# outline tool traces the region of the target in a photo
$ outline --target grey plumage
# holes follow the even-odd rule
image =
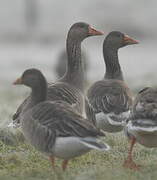
[[[55,83],[49,84],[48,89],[47,100],[60,100],[65,101],[71,105],[77,112],[81,114],[83,113],[84,101],[84,94],[83,96],[84,88],[84,71],[81,58],[81,44],[84,39],[90,36],[103,35],[100,32],[95,30],[92,33],[90,25],[85,23],[79,22],[81,23],[75,23],[70,29],[67,36],[66,46],[67,50],[68,61],[67,64],[67,70],[63,77],[62,77]],[[20,120],[20,117],[23,112],[28,109],[32,106],[30,98],[27,98],[19,107],[16,112],[13,116],[13,120],[16,121],[16,122]]]
[[[106,71],[103,79],[94,83],[89,89],[87,93],[87,97],[88,97],[86,105],[86,109],[87,117],[95,123],[97,127],[105,131],[110,132],[120,132],[123,128],[123,122],[127,119],[129,114],[129,110],[132,104],[132,97],[130,89],[127,86],[124,81],[123,74],[119,63],[118,54],[118,49],[127,45],[134,44],[138,42],[125,35],[122,33],[117,31],[113,31],[108,34],[104,41],[103,46],[103,50],[104,60],[106,67]]]
[[[37,149],[42,152],[51,157],[57,157],[66,160],[76,157],[88,152],[93,149],[104,151],[109,150],[109,145],[105,144],[98,141],[98,136],[105,136],[105,134],[99,130],[85,119],[78,113],[73,109],[69,103],[60,100],[56,101],[46,101],[47,87],[48,89],[46,80],[43,75],[39,70],[35,69],[28,69],[23,73],[22,77],[16,80],[13,84],[23,84],[31,88],[32,92],[30,98],[31,102],[33,102],[31,107],[27,110],[21,114],[20,121],[23,133],[25,137],[28,141],[31,144]],[[64,166],[64,160],[63,163]]]
[[[129,114],[129,108],[130,108],[132,104],[132,100],[131,93],[129,89],[125,84],[123,81],[117,80],[103,80],[96,82],[88,91],[88,95],[87,93],[89,103],[92,108],[95,115],[92,115],[93,119],[97,119],[94,121],[97,121],[97,126],[109,132],[117,132],[122,130],[123,128],[123,121],[127,120],[126,119]],[[109,120],[110,118],[114,122],[112,124],[110,120]],[[101,113],[101,118],[100,116]]]
[[[157,89],[148,87],[143,89],[137,95],[132,108],[128,123],[127,124],[126,129],[128,134],[134,136],[139,143],[142,144],[147,147],[157,147],[157,102]]]
[[[24,133],[27,138],[31,144],[41,151],[48,153],[51,153],[57,137],[78,137],[82,138],[91,137],[104,136],[104,133],[98,131],[95,127],[88,123],[78,114],[73,111],[68,105],[63,102],[59,102],[56,101],[52,102],[47,102],[41,103],[37,105],[30,110],[25,113],[22,118],[22,125]],[[100,148],[96,142],[93,142],[92,145],[94,145],[93,143]]]

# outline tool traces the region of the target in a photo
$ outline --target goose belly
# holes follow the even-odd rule
[[[47,130],[44,126],[40,125],[37,121],[32,121],[29,119],[24,119],[22,122],[22,131],[24,135],[24,136],[28,142],[30,144],[35,147],[35,148],[43,153],[47,154],[51,153],[51,148],[49,147],[52,147],[55,141],[55,136],[48,137],[47,134]],[[49,141],[49,138],[51,138],[51,141]]]
[[[109,119],[110,117],[102,112],[98,113],[96,115],[96,123],[97,127],[107,132],[112,133],[119,132],[123,130],[123,127],[121,123],[116,123],[116,121],[114,125],[114,122],[112,125],[110,119]]]
[[[29,143],[32,145],[34,145],[32,141],[33,141],[34,133],[34,127],[35,129],[34,124],[30,124],[32,123],[28,120],[28,121],[22,119],[21,125],[22,127],[22,132],[24,136],[28,142]]]
[[[81,139],[77,137],[58,137],[56,140],[55,144],[52,151],[54,156],[62,159],[70,159],[84,154],[90,151],[92,149],[90,148],[85,145],[81,143]]]
[[[146,147],[153,148],[153,147],[157,147],[157,134],[156,133],[150,134],[145,134],[137,133],[133,133],[133,136],[136,138],[137,142]]]
[[[131,123],[129,123],[126,128],[127,130],[127,132],[129,136],[131,135],[135,137],[137,142],[142,145],[146,147],[153,148],[153,147],[157,147],[157,131],[151,132],[148,128],[148,132],[146,128],[138,127],[134,126],[133,127]]]
[[[157,134],[155,135],[151,134],[153,135],[142,135],[141,137],[141,135],[137,137],[137,141],[141,144],[145,146],[150,148],[157,147]]]

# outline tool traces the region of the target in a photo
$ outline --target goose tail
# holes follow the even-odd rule
[[[95,138],[87,137],[89,138],[83,138],[81,141],[81,143],[90,148],[90,149],[94,149],[100,151],[106,151],[110,150],[110,146],[107,144],[100,141],[99,141]]]

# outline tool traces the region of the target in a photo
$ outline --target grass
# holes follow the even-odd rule
[[[117,134],[107,134],[106,138],[102,140],[108,143],[112,147],[111,151],[102,153],[101,152],[93,151],[89,153],[78,158],[74,159],[69,162],[69,166],[66,172],[63,173],[60,168],[61,160],[57,160],[56,163],[57,167],[54,173],[52,169],[50,163],[46,157],[32,147],[27,144],[19,142],[13,145],[7,145],[0,141],[0,180],[52,180],[105,180],[157,180],[157,149],[148,149],[136,143],[134,150],[134,157],[135,161],[143,166],[140,172],[136,172],[131,170],[123,169],[122,164],[127,155],[128,147],[128,142],[122,132]],[[0,132],[5,129],[6,124],[10,121],[11,117],[15,110],[17,106],[23,98],[23,92],[7,90],[0,90],[0,100],[1,98],[0,111],[1,115],[0,119],[1,123],[1,127]]]

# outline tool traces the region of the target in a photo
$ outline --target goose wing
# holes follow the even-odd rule
[[[67,103],[60,101],[56,101],[52,102],[48,102],[42,103],[32,108],[31,113],[32,118],[39,122],[41,124],[39,125],[45,126],[45,128],[56,133],[56,136],[61,137],[75,136],[78,137],[85,137],[94,136],[92,137],[100,136],[104,136],[104,133],[103,133],[95,128],[92,124],[88,123],[88,120],[86,120],[81,116],[78,114],[73,110],[71,108]]]
[[[142,89],[138,94],[135,99],[133,106],[132,113],[132,118],[135,119],[151,119],[157,122],[157,89],[147,87],[147,88]]]
[[[88,92],[88,98],[91,105],[96,112],[112,113],[118,114],[129,110],[130,105],[131,107],[132,101],[129,89],[126,86],[123,82],[116,80],[111,80],[107,81],[107,80],[105,81],[100,81],[95,84],[94,85]]]
[[[64,101],[70,104],[72,108],[76,110],[77,112],[82,113],[83,95],[76,89],[65,83],[56,83],[52,84],[49,84],[48,91],[48,95],[47,100],[53,101],[60,100]],[[14,122],[16,122],[20,121],[20,115],[26,110],[30,108],[28,107],[32,107],[31,104],[31,99],[29,95],[18,108],[16,112],[13,116],[12,118]]]

